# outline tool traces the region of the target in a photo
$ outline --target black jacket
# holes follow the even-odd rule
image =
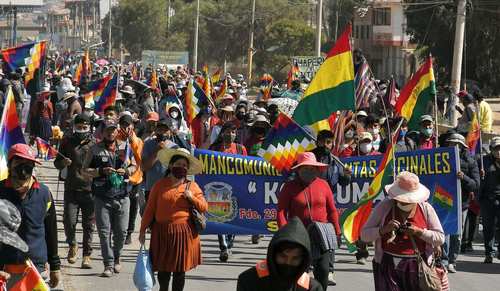
[[[62,156],[63,155],[73,161],[68,168],[67,176],[65,180],[65,191],[91,192],[92,180],[91,178],[84,174],[83,165],[84,160],[90,149],[96,142],[94,138],[90,134],[89,139],[81,140],[73,136],[63,137],[59,151],[61,155],[57,155],[54,164],[57,169],[62,170],[64,167],[63,163],[64,159]]]
[[[479,201],[482,203],[494,203],[495,199],[500,201],[500,166],[497,164],[495,164],[495,159],[491,154],[484,157],[483,161],[484,165],[485,176],[481,184],[481,187],[479,193]]]
[[[464,177],[461,181],[462,203],[462,209],[467,209],[469,205],[469,193],[472,192],[477,193],[478,189],[479,191],[480,179],[479,168],[477,163],[473,156],[464,148],[459,151],[460,159],[460,170],[464,173]]]
[[[329,165],[327,170],[322,173],[320,177],[327,181],[333,193],[337,193],[337,184],[340,184],[341,186],[345,186],[349,185],[350,181],[351,181],[350,176],[344,175],[342,170],[342,166],[334,159],[332,154],[324,150],[324,148],[318,147],[311,151],[313,152],[318,162],[324,163]]]
[[[310,249],[310,240],[307,231],[298,217],[294,217],[274,235],[268,246],[267,260],[257,263],[257,265],[241,273],[238,278],[237,291],[304,291],[308,290],[315,291],[323,291],[321,285],[307,274],[307,270],[311,263],[312,259]],[[302,246],[305,254],[303,262],[294,278],[283,278],[279,275],[276,264],[274,259],[277,247],[283,243],[293,243]]]

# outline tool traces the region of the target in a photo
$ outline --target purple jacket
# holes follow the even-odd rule
[[[375,252],[374,261],[380,263],[382,259],[383,253],[381,237],[379,231],[382,226],[387,216],[391,211],[394,204],[392,199],[387,199],[380,202],[373,210],[361,232],[361,239],[366,242],[370,242],[375,241]],[[428,228],[424,230],[420,238],[426,242],[426,254],[427,258],[431,258],[433,253],[434,247],[440,246],[444,243],[445,237],[440,221],[433,207],[428,202],[424,202],[419,204],[422,209],[424,216],[426,219]]]

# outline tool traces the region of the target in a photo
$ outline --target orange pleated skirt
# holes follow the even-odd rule
[[[164,224],[154,223],[152,228],[151,235],[150,253],[151,255],[153,271],[170,272],[186,272],[201,264],[201,255],[200,238],[192,225],[187,222],[181,223],[166,223]]]

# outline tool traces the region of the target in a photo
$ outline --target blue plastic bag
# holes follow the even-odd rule
[[[135,268],[133,278],[134,285],[138,288],[139,291],[148,291],[152,290],[152,289],[155,284],[155,279],[150,256],[148,251],[146,251],[144,245],[141,245],[138,256],[137,256]]]

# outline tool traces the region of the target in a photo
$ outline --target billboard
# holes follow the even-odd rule
[[[187,51],[166,51],[146,50],[142,51],[142,61],[143,65],[147,65],[152,64],[150,65],[156,66],[160,64],[169,65],[188,65],[189,55]]]
[[[295,56],[291,58],[291,60],[293,64],[297,64],[301,73],[310,80],[313,78],[316,72],[325,59],[325,57],[319,56],[321,57],[309,56]]]

